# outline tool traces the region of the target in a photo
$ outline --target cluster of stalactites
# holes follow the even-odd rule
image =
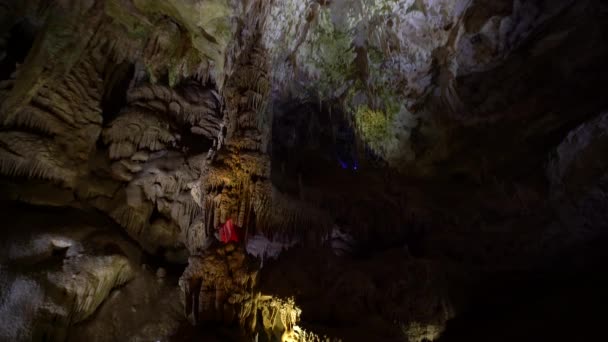
[[[257,36],[241,47],[242,51],[235,66],[235,71],[228,80],[223,94],[225,99],[224,122],[226,133],[222,148],[214,150],[209,163],[202,174],[200,184],[200,203],[203,209],[202,224],[207,235],[216,227],[230,218],[238,225],[245,228],[246,234],[250,228],[256,227],[261,208],[267,206],[270,193],[269,177],[270,173],[270,161],[264,146],[265,135],[269,133],[268,127],[260,123],[260,117],[264,116],[265,104],[268,98],[270,89],[268,77],[268,59],[264,50],[257,47]],[[201,241],[190,241],[191,245],[200,245]]]
[[[201,171],[206,161],[208,151],[198,151],[193,143],[211,142],[221,134],[222,121],[219,111],[220,104],[218,95],[212,87],[202,85],[193,80],[173,89],[165,86],[147,84],[130,90],[127,96],[127,105],[102,133],[104,143],[108,145],[109,156],[112,161],[111,170],[113,177],[120,181],[128,182],[125,189],[126,206],[118,207],[110,211],[111,216],[128,230],[131,235],[148,244],[150,249],[163,242],[158,241],[162,236],[169,237],[165,242],[176,244],[187,240],[190,228],[200,215],[202,209],[198,201],[192,196],[191,191],[201,175]],[[200,140],[185,142],[181,134],[190,134],[200,136]],[[149,222],[153,212],[157,212],[161,215]]]
[[[267,57],[264,51],[253,46],[270,8],[269,1],[251,1],[233,14],[243,17],[241,29],[229,43],[218,38],[220,61],[199,53],[195,34],[182,26],[188,23],[155,13],[166,9],[161,3],[157,9],[126,8],[118,2],[86,4],[69,8],[62,3],[52,4],[45,11],[43,30],[56,27],[41,35],[22,69],[16,72],[16,80],[0,83],[0,98],[3,110],[0,124],[8,129],[0,134],[0,173],[52,181],[82,196],[93,206],[109,214],[149,250],[160,241],[197,240],[187,245],[198,246],[208,239],[208,231],[196,232],[195,225],[204,222],[214,225],[233,214],[218,214],[235,208],[237,222],[244,227],[255,217],[254,202],[259,207],[269,190],[265,183],[269,173],[268,161],[263,149],[265,134],[260,134],[259,114],[263,109],[269,90]],[[213,158],[224,145],[226,135],[239,136],[228,147],[239,154],[228,165],[235,170],[227,177],[247,195],[246,199],[218,201],[211,186],[199,182],[207,158]],[[126,98],[127,106],[118,113],[102,113],[102,102],[107,93],[112,70],[121,63],[135,67],[135,74]],[[192,149],[183,139],[186,134],[191,140],[211,142],[212,150],[207,153]],[[222,91],[228,93],[231,100],[224,116],[220,115]],[[232,75],[229,88],[220,79],[224,74]],[[233,28],[225,27],[228,31],[208,31],[224,35],[234,33]],[[100,134],[104,147],[95,151]],[[210,203],[216,203],[223,210],[214,210]],[[158,80],[166,75],[168,82]]]
[[[238,65],[238,70],[229,78],[224,92],[225,100],[225,125],[227,129],[226,139],[223,149],[217,152],[203,173],[201,180],[200,202],[203,209],[202,222],[198,227],[204,227],[205,233],[196,236],[209,236],[213,229],[230,218],[238,225],[244,228],[245,238],[255,230],[268,236],[299,237],[314,231],[318,237],[325,236],[331,227],[331,220],[327,214],[312,205],[283,194],[272,186],[270,180],[270,161],[266,151],[266,140],[270,134],[270,121],[267,116],[267,103],[270,93],[268,54],[254,41]],[[200,245],[204,240],[190,241],[191,245]]]
[[[101,130],[102,121],[100,103],[104,87],[104,82],[100,75],[106,59],[98,48],[91,50],[83,56],[67,74],[57,78],[54,82],[41,84],[32,92],[31,99],[10,111],[4,109],[0,115],[0,126],[3,130],[0,134],[0,173],[13,177],[25,177],[29,179],[39,179],[49,181],[67,188],[76,188],[78,177],[87,173],[86,163],[95,147],[95,143]],[[19,94],[18,88],[25,78],[32,76],[26,71],[19,67],[11,79],[4,81],[0,87],[0,102],[3,108]]]
[[[206,250],[199,255],[190,257],[188,266],[180,278],[179,282],[185,305],[185,314],[195,325],[204,322],[220,322],[227,325],[238,324],[245,333],[251,336],[255,336],[262,341],[307,342],[333,341],[337,340],[319,336],[301,329],[298,325],[302,311],[296,304],[294,298],[281,298],[274,296],[261,294],[258,285],[259,270],[256,262],[246,252],[243,248],[231,244],[217,246]]]

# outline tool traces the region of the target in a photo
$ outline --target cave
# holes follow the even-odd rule
[[[0,0],[0,218],[0,341],[166,341],[306,342],[393,341],[413,342],[496,341],[603,341],[604,308],[608,306],[608,277],[602,269],[608,257],[608,95],[608,4],[601,0],[87,0]]]

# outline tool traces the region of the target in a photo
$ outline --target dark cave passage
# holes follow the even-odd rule
[[[134,76],[135,66],[127,63],[123,63],[108,71],[105,76],[107,85],[100,105],[105,122],[109,122],[115,118],[123,107],[127,104],[127,92]]]
[[[5,49],[0,60],[0,79],[3,80],[9,79],[11,75],[15,72],[17,65],[23,63],[34,42],[37,28],[26,20],[23,20],[13,25],[8,34],[8,39],[5,38]]]

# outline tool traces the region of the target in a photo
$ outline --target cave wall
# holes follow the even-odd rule
[[[130,4],[118,1],[78,2],[58,2],[49,6],[33,1],[19,6],[8,2],[2,8],[4,16],[22,18],[23,26],[33,26],[36,30],[32,44],[23,61],[5,60],[7,68],[16,67],[2,86],[3,139],[2,168],[5,198],[45,205],[93,207],[109,214],[150,252],[178,252],[199,242],[187,243],[188,229],[203,212],[199,196],[195,196],[202,170],[213,151],[221,148],[226,134],[233,135],[236,130],[225,113],[224,88],[225,77],[233,72],[231,64],[243,50],[232,39],[243,32],[237,26],[237,18],[252,18],[263,9],[260,5],[234,8],[222,1],[200,3],[140,1]],[[17,34],[8,22],[3,37],[9,40]],[[256,109],[266,95],[258,95]],[[229,91],[232,97],[241,97],[234,91]]]
[[[603,105],[597,85],[605,77],[603,39],[603,5],[596,1],[577,2],[565,1],[549,6],[539,2],[470,3],[377,1],[373,2],[343,1],[301,3],[283,2],[234,4],[220,1],[203,3],[138,1],[128,4],[115,1],[75,4],[64,2],[45,7],[35,1],[22,5],[4,5],[3,15],[23,19],[7,22],[3,37],[6,42],[25,29],[33,40],[28,53],[8,51],[5,67],[20,53],[23,58],[2,86],[4,197],[42,204],[88,206],[107,212],[150,252],[192,252],[206,245],[212,228],[229,218],[256,231],[301,235],[315,225],[322,236],[332,227],[331,211],[345,218],[383,197],[377,207],[394,208],[381,227],[407,226],[412,216],[429,216],[428,203],[443,201],[420,186],[394,195],[410,179],[435,180],[449,187],[452,180],[464,180],[481,186],[480,196],[509,197],[495,194],[503,184],[530,198],[544,194],[542,164],[566,132],[597,114]],[[379,194],[354,196],[344,210],[341,189],[323,190],[316,170],[292,174],[280,185],[282,169],[273,160],[296,132],[312,122],[279,122],[286,111],[314,111],[315,102],[326,121],[307,128],[310,132],[332,125],[325,148],[339,150],[336,136],[352,134],[349,168],[370,169],[363,177]],[[378,165],[397,170],[397,182],[383,176]],[[447,208],[432,209],[449,221],[456,210]],[[322,166],[332,178],[343,175],[331,166]],[[310,108],[280,105],[287,102],[312,104]],[[530,167],[537,170],[533,177],[523,176]],[[578,97],[593,99],[578,107]],[[92,20],[58,20],[78,16]],[[309,139],[298,144],[318,143]],[[205,13],[197,19],[191,13]]]

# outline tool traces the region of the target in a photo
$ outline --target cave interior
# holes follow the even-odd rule
[[[603,269],[608,258],[608,32],[608,3],[595,0],[0,0],[0,213],[4,223],[0,233],[0,341],[234,341],[301,342],[398,341],[408,342],[495,341],[603,341],[605,337],[608,277]]]

